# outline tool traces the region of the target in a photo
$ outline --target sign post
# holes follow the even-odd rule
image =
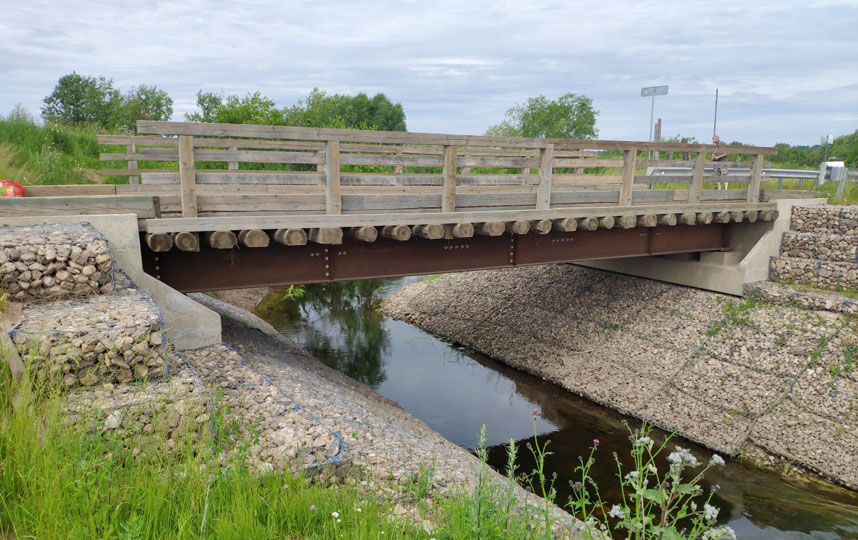
[[[649,141],[652,142],[653,138],[653,130],[654,110],[655,96],[668,95],[668,86],[667,85],[646,87],[641,88],[641,97],[652,97],[651,106],[651,114],[649,130]]]

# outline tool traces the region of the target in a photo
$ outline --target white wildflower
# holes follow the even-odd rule
[[[333,518],[337,518],[339,517],[339,513],[337,512],[332,512],[332,514],[331,514]]]
[[[690,504],[690,507],[692,511],[696,511],[698,507],[696,503],[697,502],[692,501]]]
[[[614,504],[608,514],[611,517],[616,518],[623,519],[625,518],[625,514],[623,510],[620,506]]]
[[[676,450],[669,455],[667,459],[672,465],[677,467],[686,465],[691,467],[695,467],[700,464],[696,457],[687,449],[677,446],[676,445]]]
[[[722,526],[715,528],[711,529],[703,534],[702,539],[705,540],[738,540],[735,531],[731,528],[727,526]]]
[[[649,448],[647,449],[651,448],[654,443],[654,441],[649,437],[645,436],[637,439],[634,444],[635,446],[639,446]]]
[[[706,503],[704,505],[704,519],[709,522],[714,522],[717,518],[719,512],[719,508],[713,506]]]
[[[713,454],[710,460],[710,465],[724,465],[725,463],[724,459],[719,455],[717,454]]]
[[[631,471],[626,475],[626,479],[632,481],[630,480],[637,479],[640,475],[639,471]]]

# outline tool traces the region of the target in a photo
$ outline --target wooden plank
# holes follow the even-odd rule
[[[244,139],[195,137],[194,148],[235,148],[285,150],[324,150],[325,143],[296,141]],[[178,144],[178,139],[174,137],[146,136],[130,136],[98,135],[98,145],[115,145],[124,146],[134,143],[142,154],[156,147],[176,148]]]
[[[400,132],[352,130],[325,128],[312,128],[242,124],[213,124],[186,122],[166,122],[139,120],[137,124],[138,133],[164,135],[187,135],[217,137],[237,137],[300,140],[332,140],[353,142],[466,146],[488,146],[542,148],[547,144],[555,144],[556,149],[587,150],[606,150],[615,149],[624,150],[635,147],[641,150],[678,151],[688,151],[690,145],[678,143],[643,143],[623,141],[607,141],[576,139],[551,139],[434,134]],[[730,154],[777,154],[777,149],[768,147],[734,146],[718,145],[718,150]],[[714,145],[703,145],[707,152],[714,149]]]
[[[292,185],[321,185],[326,175],[311,171],[306,172],[272,171],[230,171],[222,170],[202,171],[198,170],[195,174],[197,184],[269,184]],[[178,184],[179,178],[178,170],[168,172],[146,173],[142,174],[142,184]]]
[[[322,213],[326,211],[325,194],[208,194],[197,193],[198,212],[242,212],[275,211],[289,212],[294,211],[312,211]],[[160,201],[163,211],[181,211],[181,198],[177,196],[161,196]]]
[[[442,212],[451,212],[455,211],[456,205],[457,163],[457,148],[454,146],[444,146],[443,184],[442,189],[441,208]]]
[[[341,157],[342,164],[347,165],[397,166],[395,165],[414,166],[428,166],[439,167],[443,166],[443,158],[440,156],[422,156],[404,155],[400,156],[394,155],[370,154],[343,154]]]
[[[552,180],[555,185],[581,185],[604,184],[618,184],[623,182],[623,176],[619,175],[572,174],[554,174]]]
[[[342,213],[343,209],[343,203],[340,185],[340,162],[339,141],[328,141],[326,147],[326,160],[325,164],[326,176],[325,187],[326,213],[330,215],[338,215]]]
[[[702,189],[704,180],[704,168],[706,152],[702,149],[699,149],[695,160],[695,164],[693,169],[692,180],[689,189],[689,202],[693,204],[700,202]]]
[[[539,165],[539,158],[482,157],[477,157],[467,156],[459,160],[460,165],[472,167],[512,167],[516,168],[523,167],[535,167]]]
[[[193,136],[179,136],[179,172],[182,213],[183,217],[197,217],[196,183],[193,141]]]
[[[101,176],[140,176],[147,173],[175,173],[177,169],[141,169],[102,169],[97,173]]]
[[[760,153],[754,156],[754,157],[750,175],[750,179],[747,191],[747,200],[750,202],[755,202],[759,200],[760,192],[760,186],[762,175],[763,163],[763,157]]]
[[[537,188],[536,201],[536,209],[546,209],[550,208],[554,158],[553,155],[553,145],[547,145],[545,149],[540,149],[539,168],[539,183]]]
[[[135,214],[141,219],[149,219],[158,217],[156,197],[142,196],[91,195],[87,196],[52,197],[23,197],[19,198],[5,197],[0,197],[0,217],[31,216],[84,215],[113,214]]]
[[[626,213],[652,213],[656,214],[730,210],[772,210],[776,208],[775,203],[738,201],[694,204],[676,203],[622,207],[615,204],[572,207],[565,208],[553,206],[548,210],[480,210],[445,213],[440,212],[381,214],[347,214],[336,216],[328,216],[323,214],[286,216],[280,215],[148,219],[143,224],[146,232],[157,232],[229,230],[240,230],[250,228],[272,229],[281,228],[308,228],[328,226],[338,227],[375,226],[396,224],[411,225],[415,223],[427,224],[478,223],[501,221],[576,218],[597,215],[622,215]]]
[[[51,197],[74,196],[99,195],[117,195],[116,186],[111,184],[88,184],[86,185],[25,185],[24,197]]]
[[[624,150],[622,182],[619,198],[619,204],[623,206],[631,204],[632,196],[632,189],[634,178],[634,174],[636,154],[636,149],[632,149]]]
[[[555,159],[554,166],[558,168],[566,167],[570,168],[587,167],[623,167],[624,160],[620,159],[591,159],[577,158],[575,159]]]

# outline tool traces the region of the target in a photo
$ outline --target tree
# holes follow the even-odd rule
[[[168,120],[172,114],[172,100],[166,92],[154,86],[140,85],[123,96],[118,89],[114,88],[112,80],[101,77],[83,76],[75,72],[60,78],[53,92],[45,98],[42,113],[43,118],[49,122],[80,125],[86,124],[98,126],[109,130],[120,129],[132,132],[136,131],[136,121],[141,119],[158,120]]]
[[[172,106],[173,102],[166,91],[159,89],[155,86],[141,85],[122,97],[121,106],[117,108],[118,116],[115,122],[116,125],[129,131],[136,131],[136,120],[169,120],[173,112]]]
[[[592,138],[598,134],[595,124],[598,111],[594,110],[591,98],[581,95],[568,93],[555,100],[550,100],[543,96],[530,98],[524,103],[515,105],[506,112],[505,119],[500,123],[490,127],[487,131],[486,135],[503,136],[545,138]]]
[[[109,127],[114,117],[115,110],[120,103],[121,97],[119,91],[114,88],[111,80],[100,77],[83,76],[75,72],[60,78],[53,92],[44,99],[44,105],[42,109],[42,116],[46,121],[67,124],[95,124],[104,127]]]
[[[224,98],[213,93],[200,91],[196,94],[199,111],[184,115],[188,121],[231,123],[241,123],[314,127],[386,130],[393,131],[406,131],[405,114],[401,104],[394,104],[382,93],[370,98],[363,92],[354,96],[328,95],[317,87],[310,94],[294,105],[278,109],[274,101],[257,92],[241,97],[233,95]]]

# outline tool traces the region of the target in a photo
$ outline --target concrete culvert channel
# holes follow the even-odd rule
[[[556,384],[522,371],[540,372],[533,365],[555,361],[551,344],[529,331],[527,303],[540,301],[521,287],[530,286],[526,273],[571,272],[543,267],[490,276],[485,273],[377,280],[308,286],[299,294],[288,294],[286,289],[272,289],[255,312],[327,365],[378,391],[457,445],[473,451],[482,424],[487,425],[489,462],[501,472],[506,460],[504,445],[512,438],[523,445],[535,435],[554,453],[547,460],[548,473],[557,473],[558,505],[570,496],[573,468],[595,439],[600,441],[597,464],[592,472],[607,498],[618,495],[609,488],[616,483],[616,467],[610,454],[628,455],[628,433],[622,421],[639,422],[631,416],[623,416],[617,409],[633,412],[633,408],[605,400],[609,408],[578,396]],[[730,525],[741,539],[858,538],[858,493],[818,480],[813,474],[796,472],[794,463],[777,459],[751,445],[740,445],[729,426],[703,446],[691,441],[703,439],[701,426],[687,426],[687,440],[675,440],[706,461],[714,448],[739,453],[767,464],[768,468],[751,466],[734,459],[705,477],[703,489],[719,488],[713,503],[721,508],[717,521]],[[500,324],[494,307],[480,314],[470,312],[481,303],[477,289],[464,286],[469,282],[483,281],[511,299],[506,317],[522,321],[517,334],[502,322],[495,330],[509,335],[495,339],[495,347],[508,338],[531,352],[532,365],[507,361],[518,370],[462,345],[460,320],[468,320],[471,329]],[[578,268],[595,279],[591,286],[610,289],[625,280],[624,289],[609,294],[640,294],[650,313],[659,313],[661,304],[677,307],[676,299],[685,294],[699,299],[708,293],[662,284],[659,299],[646,299],[647,281]],[[578,315],[608,332],[621,330],[630,320],[645,317],[645,313],[632,314],[604,306],[573,306]],[[757,396],[748,410],[736,415],[736,423],[761,421],[763,411],[754,410],[760,400],[788,401],[790,395],[779,389],[780,394]],[[605,355],[620,354],[621,348],[588,352],[589,356],[606,360]],[[442,297],[437,291],[455,284],[461,289],[457,296]],[[386,314],[412,321],[452,340],[443,339]],[[620,317],[615,323],[595,312],[610,308]],[[523,446],[519,466],[526,471],[533,467]],[[645,382],[628,390],[636,399],[647,390]],[[653,394],[672,391],[675,385],[667,384],[653,389]],[[718,332],[740,332],[748,329],[722,328]],[[435,327],[446,316],[448,328]],[[660,318],[652,316],[647,322],[659,325]],[[787,377],[772,371],[779,382]],[[534,420],[532,410],[538,409],[541,415]],[[659,351],[651,348],[647,353],[658,356]],[[676,339],[691,342],[690,335]],[[603,365],[610,371],[610,360]]]

